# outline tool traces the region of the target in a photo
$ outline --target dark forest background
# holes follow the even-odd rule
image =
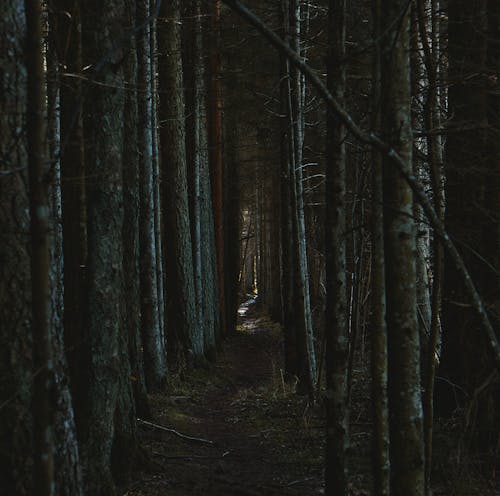
[[[311,405],[323,405],[325,495],[350,495],[352,473],[347,471],[354,363],[364,362],[362,381],[371,385],[373,495],[430,496],[433,485],[433,449],[448,450],[459,475],[470,459],[479,459],[479,470],[494,488],[499,453],[500,157],[500,3],[496,0],[257,0],[245,7],[237,1],[203,0],[3,0],[0,21],[0,488],[6,495],[119,495],[118,481],[150,458],[141,443],[137,419],[154,419],[151,394],[170,395],[173,383],[202,368],[210,376],[229,336],[237,332],[237,308],[250,297],[281,327],[283,378]]]

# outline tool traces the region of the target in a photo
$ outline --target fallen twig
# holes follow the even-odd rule
[[[163,431],[171,433],[183,439],[195,442],[212,445],[215,443],[210,440],[195,437],[183,434],[178,431],[174,429],[157,424],[147,421],[141,419],[137,419],[138,423]]]

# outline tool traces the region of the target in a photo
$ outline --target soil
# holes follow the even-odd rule
[[[197,495],[238,496],[310,496],[324,494],[323,474],[324,424],[321,404],[311,407],[306,397],[297,394],[293,384],[286,384],[283,379],[282,334],[281,329],[260,311],[254,299],[250,299],[240,307],[237,332],[226,340],[215,366],[193,370],[170,385],[168,394],[151,396],[151,405],[155,417],[148,423],[139,420],[140,439],[151,460],[147,470],[138,470],[129,482],[120,487],[122,496],[193,496]],[[361,352],[354,367],[351,407],[351,445],[349,461],[350,492],[352,496],[366,496],[371,494],[370,465],[371,433],[369,387],[366,371],[367,355]],[[473,478],[464,488],[457,487],[457,474],[448,473],[440,462],[439,483],[435,486],[434,495],[457,495],[464,496],[497,494],[490,483]]]

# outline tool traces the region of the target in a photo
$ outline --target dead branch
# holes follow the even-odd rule
[[[212,445],[215,443],[210,440],[195,437],[183,434],[176,430],[172,428],[167,427],[147,421],[141,419],[137,419],[137,422],[143,425],[151,427],[162,431],[171,433],[183,439],[195,442]]]

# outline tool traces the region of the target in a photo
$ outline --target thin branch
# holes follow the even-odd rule
[[[141,419],[137,419],[137,422],[143,425],[151,427],[162,431],[171,433],[183,439],[200,443],[212,445],[215,443],[210,440],[195,437],[183,434],[178,431],[174,429],[170,428],[157,424],[147,421]]]

